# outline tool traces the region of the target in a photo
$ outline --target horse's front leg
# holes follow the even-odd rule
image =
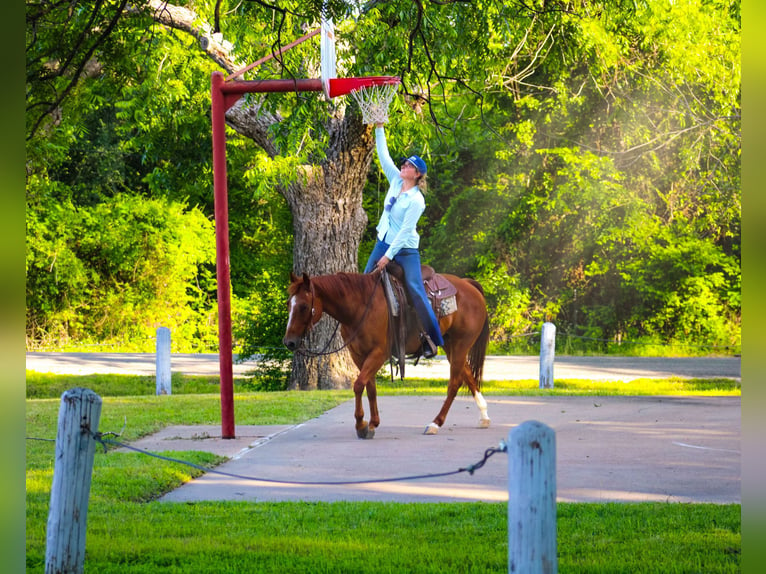
[[[385,360],[378,357],[368,357],[360,370],[360,373],[354,383],[355,403],[355,425],[357,436],[363,439],[370,439],[374,437],[375,433],[375,429],[379,426],[380,420],[377,402],[377,393],[375,379],[375,375],[382,365]],[[370,418],[369,423],[364,420],[364,409],[362,403],[362,396],[365,389],[367,390],[367,394],[370,411]]]
[[[368,438],[367,434],[369,427],[368,423],[364,419],[365,414],[362,402],[362,396],[366,386],[366,382],[362,379],[361,374],[356,380],[353,387],[355,396],[355,409],[354,413],[356,430],[358,438]]]

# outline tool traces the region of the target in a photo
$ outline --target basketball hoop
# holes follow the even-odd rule
[[[395,83],[390,83],[376,84],[352,90],[350,93],[359,106],[362,116],[363,123],[368,124],[386,123],[388,120],[388,113],[389,107],[398,89],[399,85],[398,81]]]
[[[359,106],[362,113],[363,122],[367,124],[384,123],[388,121],[388,110],[400,84],[400,78],[389,76],[368,76],[370,77],[346,78],[334,78],[329,81],[329,94],[332,98],[344,95],[351,94]]]

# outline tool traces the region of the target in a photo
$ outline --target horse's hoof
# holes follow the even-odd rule
[[[438,425],[433,422],[426,426],[424,433],[426,435],[433,435],[437,434],[440,428]]]
[[[358,438],[363,439],[370,439],[374,438],[375,432],[375,427],[369,427],[369,425],[365,423],[363,427],[357,429],[357,434]]]
[[[480,419],[479,424],[479,428],[489,428],[492,421],[488,418],[484,419]]]

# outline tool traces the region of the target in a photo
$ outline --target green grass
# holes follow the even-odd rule
[[[467,503],[452,504],[336,503],[247,503],[241,502],[176,504],[152,503],[140,505],[115,501],[109,505],[93,505],[89,515],[86,572],[119,573],[213,572],[218,573],[346,573],[372,571],[382,573],[507,572],[507,521],[505,504]],[[739,572],[739,509],[734,506],[653,504],[559,505],[558,525],[559,573],[635,573]],[[42,571],[44,555],[35,550],[27,556],[28,569]]]
[[[27,371],[26,376],[26,398],[39,398],[60,397],[63,392],[74,386],[79,386],[91,389],[103,396],[122,396],[155,395],[156,391],[156,376],[109,374],[65,375]],[[194,376],[172,373],[171,378],[172,394],[196,394],[219,393],[219,376]],[[243,378],[234,378],[235,391],[250,380]]]
[[[540,389],[538,380],[483,381],[482,392],[486,395],[509,395],[559,396],[574,395],[629,396],[680,395],[687,394],[720,396],[729,395],[741,396],[741,382],[726,378],[704,379],[687,379],[676,377],[665,379],[638,379],[628,382],[619,382],[583,380],[555,380],[553,389]],[[59,398],[64,391],[75,386],[88,388],[102,396],[155,396],[155,377],[134,375],[60,375],[27,371],[27,398]],[[377,379],[378,394],[397,395],[443,395],[446,390],[446,381],[442,379],[396,379],[392,382],[390,376],[380,375]],[[173,395],[202,394],[219,394],[219,376],[190,376],[174,373],[171,382]],[[258,395],[245,390],[251,384],[248,378],[234,378],[234,391],[242,396]],[[351,391],[339,391],[342,396],[352,397]]]
[[[361,572],[507,572],[507,507],[503,503],[411,504],[359,502],[319,503],[212,502],[177,504],[157,502],[158,497],[201,473],[193,468],[133,453],[100,450],[96,452],[88,520],[86,573],[140,573]],[[740,572],[741,525],[739,504],[720,505],[652,503],[630,504],[562,504],[558,505],[559,572],[691,573]],[[39,377],[33,374],[29,379],[36,396],[53,396],[26,400],[27,437],[55,438],[60,390],[77,386],[92,388],[103,397],[100,431],[118,431],[126,424],[121,440],[130,441],[172,424],[219,424],[220,406],[216,383],[207,383],[214,392],[165,396],[110,396],[103,391],[116,387],[125,390],[146,382],[118,377]],[[353,396],[349,391],[239,393],[235,396],[238,424],[295,424],[316,416]],[[28,440],[26,444],[26,556],[28,572],[44,572],[45,532],[54,461],[54,443]],[[739,387],[720,381],[705,389],[700,381],[675,390],[682,393],[739,394]],[[204,466],[218,465],[223,459],[206,452],[165,453]],[[403,382],[413,394],[444,393],[444,381]],[[556,381],[559,390],[573,394],[590,392],[589,388],[604,383]],[[530,384],[493,383],[486,392],[525,394]],[[640,387],[656,388],[677,387],[682,381],[645,381]],[[400,394],[406,391],[381,380],[382,393]]]
[[[554,389],[540,389],[538,380],[483,381],[482,392],[485,396],[498,395],[545,396],[654,396],[658,395],[741,396],[741,382],[725,378],[709,379],[685,379],[676,377],[665,379],[638,379],[628,382],[620,382],[581,380],[554,380]],[[379,377],[377,386],[379,394],[403,395],[416,394],[443,395],[446,391],[446,380],[407,379],[391,382],[390,378],[386,379]]]

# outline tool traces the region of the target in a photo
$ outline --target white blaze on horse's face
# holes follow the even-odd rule
[[[307,302],[299,298],[299,294],[295,294],[289,299],[288,304],[289,313],[285,336],[282,342],[287,346],[289,350],[293,351],[299,347],[300,342],[311,323],[312,310]]]
[[[289,312],[285,335],[283,339],[283,343],[290,351],[294,351],[299,347],[302,336],[302,333],[296,333],[294,323],[298,307],[297,296],[293,295],[289,300],[288,304]]]
[[[296,306],[296,297],[294,294],[290,299],[288,305],[289,309],[288,324],[287,322],[288,328],[292,325],[294,317],[294,313]]]

